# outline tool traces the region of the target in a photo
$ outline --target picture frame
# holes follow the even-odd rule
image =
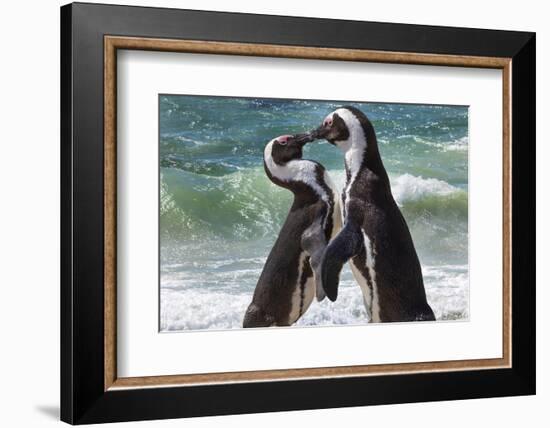
[[[74,3],[61,7],[61,420],[76,424],[385,404],[535,394],[535,37],[533,33],[214,12]],[[118,377],[116,360],[117,346],[117,167],[117,55],[118,50],[132,50],[244,56],[502,69],[503,179],[503,287],[502,358],[491,359],[269,370],[140,377]]]

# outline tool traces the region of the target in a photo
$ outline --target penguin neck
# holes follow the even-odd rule
[[[274,184],[289,190],[295,195],[295,199],[299,199],[307,202],[314,202],[320,198],[326,201],[328,200],[328,195],[326,191],[317,180],[318,174],[317,170],[318,166],[315,162],[309,160],[297,159],[281,164],[275,163],[271,157],[264,159],[264,167],[269,178]]]
[[[381,178],[387,180],[388,178],[382,163],[378,148],[376,136],[372,128],[367,130],[361,126],[352,130],[348,139],[344,141],[338,141],[337,145],[344,153],[346,173],[346,184],[348,185],[354,181],[362,172],[367,170],[377,175]]]

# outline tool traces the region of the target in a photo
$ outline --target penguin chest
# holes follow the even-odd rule
[[[309,307],[315,295],[315,284],[314,277],[309,266],[309,260],[306,252],[301,252],[299,259],[299,265],[297,278],[291,298],[289,310],[288,321],[289,325],[295,323],[306,311]]]

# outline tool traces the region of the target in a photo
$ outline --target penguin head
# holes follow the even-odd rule
[[[309,133],[313,140],[321,139],[325,139],[334,145],[346,151],[356,143],[367,146],[367,139],[371,145],[376,145],[374,130],[371,123],[365,114],[358,109],[352,106],[344,106],[337,109],[325,117],[321,125],[316,129]]]
[[[277,137],[270,141],[266,147],[265,156],[271,158],[273,162],[279,165],[283,165],[289,162],[289,161],[302,158],[303,150],[303,146],[308,142],[314,141],[310,134],[299,134],[297,135],[284,135]]]
[[[330,143],[337,146],[339,142],[347,141],[350,136],[350,128],[352,124],[350,124],[347,116],[349,111],[347,108],[339,108],[326,116],[321,125],[310,133],[313,139],[325,139]]]
[[[364,163],[370,169],[376,172],[387,179],[387,175],[381,159],[375,131],[373,125],[365,114],[357,108],[352,106],[344,106],[337,109],[324,118],[322,123],[319,127],[307,134],[311,140],[325,139],[342,150],[346,155],[346,167],[357,166],[361,167]]]

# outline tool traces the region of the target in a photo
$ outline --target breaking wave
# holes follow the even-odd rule
[[[161,230],[169,237],[181,237],[187,240],[203,239],[207,236],[238,239],[250,239],[277,233],[288,212],[292,199],[291,193],[272,184],[265,175],[263,169],[245,169],[219,177],[192,173],[174,168],[163,168],[161,174],[160,208],[161,212]],[[438,179],[418,177],[408,174],[404,174],[391,178],[392,191],[395,199],[409,221],[414,221],[420,216],[429,216],[443,219],[454,218],[467,218],[468,203],[466,191]],[[329,171],[338,186],[342,189],[344,182],[344,171]]]

